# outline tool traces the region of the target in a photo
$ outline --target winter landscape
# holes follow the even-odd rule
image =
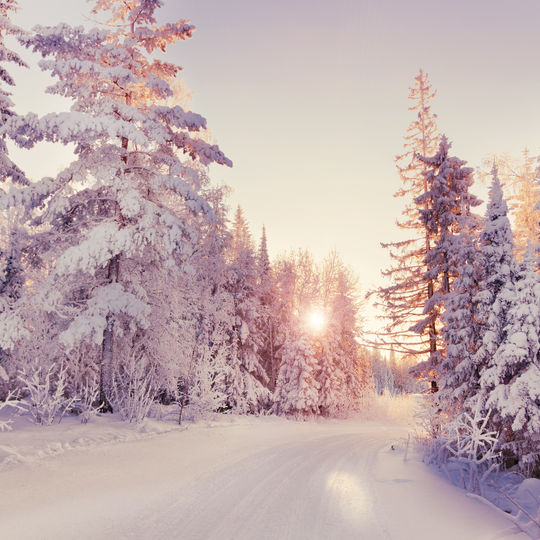
[[[286,2],[135,0],[0,0],[0,538],[8,540],[110,538],[205,540],[540,539],[540,164],[538,74],[532,68],[540,47],[536,26],[540,5],[528,0],[515,7],[504,1],[455,2],[433,27],[428,1],[399,2]],[[514,40],[500,48],[502,32]]]

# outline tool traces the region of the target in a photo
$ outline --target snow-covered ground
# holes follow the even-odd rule
[[[447,483],[419,461],[413,452],[406,453],[409,426],[386,415],[384,419],[367,421],[360,419],[338,421],[296,422],[273,417],[225,417],[180,428],[165,422],[149,421],[137,428],[110,418],[100,418],[86,425],[76,424],[74,419],[64,419],[62,424],[46,428],[19,423],[13,432],[0,433],[0,539],[32,539],[46,540],[112,538],[204,540],[317,540],[378,539],[413,540],[509,540],[528,539],[506,517]]]

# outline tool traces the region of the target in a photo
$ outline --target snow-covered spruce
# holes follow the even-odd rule
[[[480,331],[479,345],[470,362],[474,369],[476,379],[492,363],[492,359],[504,338],[508,310],[510,306],[510,296],[500,291],[512,289],[516,280],[517,262],[514,256],[514,247],[512,230],[508,216],[508,210],[499,179],[497,168],[494,164],[492,171],[492,180],[483,228],[480,234],[480,256],[477,264],[483,273],[476,296],[473,300],[476,304],[476,321]],[[485,401],[485,391],[476,395],[467,396],[471,402],[476,400]],[[467,404],[472,407],[473,403]]]
[[[425,176],[427,191],[415,200],[421,208],[420,216],[432,240],[432,248],[426,253],[425,261],[427,270],[424,278],[434,284],[433,294],[426,302],[424,308],[425,317],[424,321],[415,326],[415,330],[421,333],[432,318],[443,311],[443,306],[447,300],[455,303],[452,309],[468,309],[467,305],[468,299],[459,297],[460,292],[468,296],[467,288],[477,279],[474,275],[475,246],[472,238],[479,224],[478,219],[470,210],[481,203],[469,190],[472,183],[472,169],[465,166],[465,162],[456,157],[448,156],[451,145],[443,134],[437,153],[433,157],[418,156],[428,167]],[[432,351],[425,366],[426,370],[435,369],[444,385],[459,359],[462,351],[451,347],[449,352],[450,357],[444,355],[442,350]],[[472,329],[463,327],[460,318],[445,321],[446,328],[443,332],[445,344],[455,345],[463,338],[465,350],[474,342],[474,335],[461,336],[462,332],[469,333]],[[453,297],[448,298],[453,280],[460,275],[460,266],[466,262],[467,266],[462,273],[462,283]],[[470,313],[466,316],[470,321],[474,316]]]
[[[502,448],[518,458],[521,470],[528,475],[538,474],[540,467],[540,290],[539,274],[535,272],[536,261],[530,244],[519,269],[515,282],[509,281],[500,291],[496,303],[504,303],[508,305],[500,344],[480,378],[481,387],[486,395],[486,407],[492,408],[496,425],[501,429],[501,442]],[[496,313],[498,306],[493,306]]]
[[[182,279],[180,269],[194,249],[201,228],[200,217],[209,222],[214,219],[214,212],[202,194],[205,179],[199,167],[214,163],[232,165],[217,146],[208,143],[198,135],[207,126],[204,117],[167,103],[179,66],[157,58],[156,52],[165,51],[168,45],[191,37],[195,28],[185,20],[158,26],[155,15],[162,1],[94,1],[93,14],[108,13],[107,25],[89,30],[61,23],[54,27],[36,27],[32,36],[21,36],[21,42],[44,57],[40,66],[58,80],[48,91],[74,100],[70,111],[37,117],[33,114],[8,119],[8,133],[20,146],[30,148],[41,140],[75,145],[75,160],[55,178],[46,178],[27,189],[19,199],[30,207],[43,203],[43,210],[36,214],[34,224],[41,224],[42,244],[50,247],[42,254],[53,268],[42,284],[41,301],[58,320],[57,334],[61,335],[70,355],[91,358],[99,373],[102,401],[111,401],[113,376],[133,349],[143,352],[149,370],[156,373],[159,385],[172,391],[183,368],[177,351],[182,341],[176,326],[185,303],[170,296],[170,291],[179,291]],[[166,326],[148,324],[150,317]]]
[[[263,336],[259,330],[263,316],[263,310],[257,290],[258,284],[257,264],[250,232],[240,207],[238,206],[232,228],[232,237],[228,257],[230,261],[226,289],[231,297],[234,310],[230,317],[232,323],[230,340],[233,364],[226,378],[227,384],[230,388],[228,402],[233,409],[244,413],[257,411],[264,407],[269,408],[271,397],[268,388],[269,377],[262,365],[261,353],[263,346]]]
[[[16,378],[12,360],[12,350],[16,342],[24,335],[23,320],[21,308],[18,304],[24,280],[22,262],[27,241],[27,235],[20,223],[22,215],[20,210],[9,203],[10,199],[16,198],[21,187],[27,185],[28,181],[24,173],[9,157],[6,139],[10,134],[9,126],[11,120],[17,117],[13,107],[10,89],[16,84],[9,72],[9,67],[13,65],[26,67],[25,63],[17,53],[6,46],[5,39],[9,36],[20,37],[24,35],[24,31],[11,22],[11,16],[18,8],[16,0],[5,0],[0,3],[0,180],[1,184],[0,189],[0,367],[10,373],[7,382]]]

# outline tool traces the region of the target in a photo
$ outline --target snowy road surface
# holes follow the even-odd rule
[[[11,466],[0,473],[0,539],[5,540],[34,539],[46,540],[81,539],[279,540],[384,540],[481,540],[526,539],[503,517],[449,485],[415,460],[404,462],[402,447],[406,429],[373,423],[345,422],[300,423],[268,418],[212,426],[195,426],[185,431],[174,431],[154,438],[71,451],[62,455]]]

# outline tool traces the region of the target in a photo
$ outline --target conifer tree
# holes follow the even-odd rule
[[[319,383],[316,378],[319,370],[319,363],[312,338],[304,328],[298,327],[295,332],[288,335],[282,349],[282,358],[274,394],[274,402],[273,409],[275,413],[279,414],[301,416],[319,415]]]
[[[258,253],[257,258],[257,262],[259,274],[261,280],[270,273],[270,262],[268,252],[266,230],[264,225],[262,229],[261,239],[259,245]]]
[[[6,36],[11,36],[20,37],[24,35],[23,31],[12,23],[10,19],[10,14],[18,9],[18,5],[16,0],[0,0],[0,125],[2,128],[0,139],[0,181],[4,183],[8,180],[16,184],[27,184],[28,182],[24,174],[16,164],[12,162],[9,157],[5,140],[7,135],[4,128],[10,119],[16,115],[13,109],[13,103],[10,97],[11,94],[7,87],[13,87],[15,82],[5,65],[8,63],[23,67],[28,67],[22,59],[16,52],[8,48],[5,43]]]
[[[486,396],[485,407],[493,411],[493,423],[501,432],[500,445],[518,458],[521,470],[529,475],[536,474],[540,471],[540,452],[538,442],[540,427],[540,277],[535,271],[536,263],[530,243],[513,284],[511,279],[501,288],[494,306],[494,313],[501,312],[496,303],[508,304],[504,325],[501,329],[500,344],[482,374],[480,380],[482,388]]]
[[[498,172],[511,212],[511,220],[516,255],[520,260],[530,240],[533,246],[540,245],[539,229],[540,231],[540,186],[538,176],[540,172],[538,165],[538,158],[531,155],[526,148],[519,159],[507,154],[496,154],[490,157],[497,162]]]
[[[242,253],[251,252],[253,251],[253,243],[248,224],[241,207],[237,206],[231,230],[231,247],[230,252],[235,257]]]
[[[59,80],[48,91],[74,100],[70,112],[50,114],[40,118],[31,114],[11,122],[15,142],[29,148],[41,140],[75,144],[75,160],[55,178],[44,179],[30,189],[25,199],[30,202],[43,201],[48,205],[39,219],[50,228],[50,242],[53,267],[44,296],[49,308],[70,322],[60,336],[68,350],[86,342],[93,347],[99,363],[102,402],[109,400],[114,371],[134,346],[141,349],[147,362],[154,362],[147,339],[156,285],[161,284],[159,309],[167,306],[164,282],[147,270],[151,267],[164,271],[174,268],[191,252],[197,234],[189,222],[189,216],[203,215],[212,220],[212,209],[200,194],[201,178],[196,164],[232,164],[218,148],[197,137],[197,132],[206,128],[206,120],[199,115],[165,103],[172,94],[171,84],[181,67],[157,58],[157,51],[165,51],[170,44],[190,38],[195,28],[185,20],[158,26],[155,11],[163,5],[159,0],[95,0],[92,14],[109,14],[104,28],[87,30],[62,24],[52,27],[35,27],[35,36],[23,38],[24,44],[43,56],[42,67]]]
[[[262,346],[260,353],[262,364],[268,377],[268,387],[272,391],[275,385],[277,374],[274,369],[274,350],[275,346],[274,327],[273,306],[275,299],[275,286],[273,279],[268,252],[267,243],[266,230],[263,226],[257,257],[258,287],[258,291],[260,307],[259,329],[262,341]]]
[[[465,166],[465,162],[448,154],[451,145],[443,134],[437,153],[431,157],[418,157],[429,167],[425,174],[427,190],[415,200],[422,206],[421,217],[428,233],[433,240],[433,247],[426,253],[425,262],[427,269],[424,277],[435,285],[433,293],[427,300],[424,309],[424,318],[412,328],[421,333],[437,320],[443,308],[445,297],[451,290],[451,283],[460,273],[460,266],[463,262],[460,242],[474,234],[479,225],[470,210],[481,203],[469,190],[472,183],[472,169]],[[443,359],[444,351],[438,350],[431,353],[429,358],[423,367],[429,369],[436,368],[440,375],[444,376],[440,369]]]
[[[0,0],[0,183],[0,340],[0,365],[6,361],[14,345],[21,335],[22,322],[15,305],[21,294],[24,282],[23,252],[28,241],[26,232],[21,224],[21,212],[15,203],[17,189],[28,184],[28,180],[23,172],[9,157],[6,139],[9,135],[9,121],[17,116],[13,108],[10,89],[16,84],[8,69],[8,65],[27,67],[21,56],[6,46],[5,40],[7,36],[20,37],[24,35],[24,31],[11,22],[11,15],[18,9],[17,0]]]
[[[318,338],[320,345],[320,368],[318,379],[320,384],[319,409],[322,414],[330,416],[342,415],[358,407],[364,384],[361,371],[359,348],[356,338],[359,334],[359,306],[355,291],[356,281],[334,252],[323,262],[323,287],[326,291],[322,295],[328,320],[327,326]]]
[[[228,290],[232,297],[234,311],[232,315],[231,340],[232,346],[231,350],[234,367],[231,371],[230,383],[232,390],[230,394],[231,405],[239,412],[257,412],[264,406],[269,406],[270,394],[267,388],[269,378],[262,364],[263,360],[261,356],[264,340],[260,328],[264,316],[259,292],[258,267],[248,224],[240,207],[238,206],[231,231],[230,266],[228,274]]]
[[[433,239],[430,232],[419,218],[420,210],[425,208],[425,202],[418,202],[417,198],[428,190],[425,177],[426,163],[417,159],[417,155],[426,156],[436,153],[439,137],[436,124],[436,115],[431,112],[431,103],[436,94],[432,87],[427,74],[420,70],[414,81],[414,85],[410,88],[409,99],[413,104],[408,108],[416,114],[408,128],[404,146],[405,152],[396,158],[396,163],[403,185],[394,196],[403,198],[405,205],[402,214],[402,220],[396,224],[409,235],[408,239],[382,245],[389,250],[393,265],[382,273],[392,283],[388,286],[380,288],[376,291],[380,304],[386,312],[388,320],[382,339],[388,346],[392,346],[400,352],[416,354],[434,353],[436,349],[437,324],[435,318],[430,319],[424,327],[417,325],[423,320],[422,311],[426,301],[434,294],[434,281],[426,275],[425,256],[431,249]]]
[[[511,304],[509,295],[500,294],[503,289],[510,290],[514,287],[516,278],[517,264],[514,254],[513,236],[508,215],[508,209],[498,175],[498,168],[494,165],[492,171],[492,181],[484,223],[480,236],[480,256],[477,264],[483,275],[478,287],[478,292],[474,300],[477,305],[476,322],[480,329],[480,342],[472,363],[474,367],[474,380],[478,382],[478,378],[490,363],[492,358],[504,339],[504,329],[507,323],[507,314]],[[468,401],[474,401],[472,395]]]
[[[440,380],[443,386],[440,397],[447,400],[450,406],[476,395],[479,388],[479,370],[474,358],[481,338],[481,328],[478,322],[477,294],[482,276],[483,269],[479,262],[479,254],[477,232],[478,222],[471,217],[468,221],[459,225],[460,232],[454,235],[452,251],[448,256],[458,273],[451,286],[451,290],[443,297],[444,310],[441,316],[441,339],[443,343],[444,355],[438,371]]]

